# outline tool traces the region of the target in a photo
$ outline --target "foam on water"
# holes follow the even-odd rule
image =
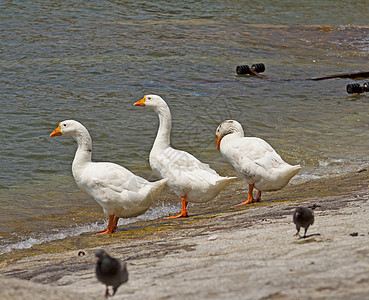
[[[98,231],[107,226],[107,221],[105,221],[104,224],[97,222],[81,225],[74,225],[53,234],[43,235],[36,237],[32,237],[28,238],[24,237],[20,237],[21,241],[12,244],[2,245],[0,247],[0,255],[6,253],[10,252],[15,249],[27,249],[31,248],[36,245],[53,241],[65,239],[65,238],[78,236],[84,233],[90,232],[94,232]],[[178,206],[173,205],[169,204],[161,204],[163,205],[150,208],[146,213],[135,218],[123,219],[119,219],[118,226],[125,226],[129,224],[134,223],[137,221],[146,221],[158,219],[172,214],[178,211]]]
[[[78,236],[85,232],[89,232],[95,230],[99,227],[97,221],[96,223],[79,226],[74,226],[68,229],[63,230],[55,234],[46,235],[38,237],[24,238],[19,242],[12,244],[5,245],[0,246],[0,255],[11,251],[14,249],[28,249],[36,245],[56,240],[61,240],[67,237]]]

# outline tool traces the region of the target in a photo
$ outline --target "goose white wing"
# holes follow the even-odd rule
[[[263,168],[267,170],[277,167],[285,163],[282,159],[269,144],[265,141],[259,138],[253,137],[246,137],[235,140],[228,145],[227,150],[228,148],[230,153],[229,155],[231,159],[236,165],[241,166],[247,162],[247,164],[254,164]]]
[[[152,170],[164,178],[168,178],[169,180],[167,184],[178,196],[182,196],[186,195],[186,200],[190,202],[205,202],[217,196],[220,191],[231,181],[235,179],[234,177],[231,178],[219,176],[216,171],[210,168],[209,165],[202,163],[190,154],[184,151],[177,150],[172,148],[169,148],[155,155],[150,154],[150,163]]]
[[[201,171],[207,172],[213,175],[218,175],[216,171],[210,168],[208,164],[203,163],[199,160],[189,153],[184,151],[175,149],[169,147],[155,156],[150,154],[150,162],[152,169],[159,173],[162,177],[167,177],[169,176],[164,176],[163,172],[174,172],[178,174],[173,174],[173,176],[177,176],[182,173]]]
[[[91,162],[83,169],[79,175],[75,177],[78,186],[83,189],[95,199],[103,208],[106,214],[114,214],[120,217],[132,217],[140,215],[148,209],[154,201],[156,193],[160,192],[159,186],[133,174],[133,173],[121,166],[111,163],[95,163]],[[150,194],[152,190],[154,194]],[[160,185],[164,186],[165,183]]]
[[[111,192],[121,193],[125,190],[138,193],[140,189],[149,182],[145,179],[135,175],[130,171],[119,165],[112,163],[102,163],[97,162],[97,163],[92,162],[84,168],[81,177],[84,182],[90,189],[95,188],[106,188],[111,190]]]

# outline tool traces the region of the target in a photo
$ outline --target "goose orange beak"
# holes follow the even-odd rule
[[[217,137],[217,148],[219,151],[220,147],[220,143],[222,139],[223,138],[221,138],[216,134],[215,134]]]
[[[50,137],[59,136],[61,136],[62,135],[60,123],[59,123],[58,127],[50,134]]]
[[[145,106],[145,100],[146,96],[145,95],[142,99],[134,103],[134,106]]]

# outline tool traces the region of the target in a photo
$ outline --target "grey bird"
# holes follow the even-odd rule
[[[300,236],[299,231],[300,233],[300,229],[302,226],[305,230],[304,234],[304,238],[306,237],[306,233],[310,225],[313,225],[314,221],[314,214],[313,210],[307,207],[297,207],[294,212],[293,217],[293,221],[296,226],[297,232],[294,236]]]
[[[124,262],[121,264],[119,260],[108,255],[104,250],[100,249],[95,252],[95,255],[98,259],[96,265],[96,273],[97,279],[101,282],[106,285],[105,299],[109,296],[114,296],[119,286],[124,283],[128,281],[128,273],[126,263]],[[109,294],[109,286],[112,286],[113,290],[112,295]]]

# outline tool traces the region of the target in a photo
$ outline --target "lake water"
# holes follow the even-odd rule
[[[50,138],[49,133],[64,119],[76,119],[87,127],[93,139],[93,160],[98,161],[112,161],[123,165],[139,175],[154,181],[148,162],[148,154],[156,134],[158,119],[152,111],[132,106],[145,94],[159,94],[168,102],[173,115],[172,146],[191,152],[223,175],[235,175],[234,170],[225,162],[216,148],[215,128],[224,119],[236,119],[243,125],[246,135],[260,137],[268,141],[287,162],[302,165],[302,170],[292,181],[300,181],[356,170],[369,162],[369,93],[353,96],[346,93],[346,84],[354,82],[362,83],[366,80],[335,79],[320,81],[306,80],[310,77],[357,71],[369,71],[369,13],[367,1],[266,1],[260,3],[240,1],[183,1],[176,3],[165,1],[23,1],[5,1],[0,4],[1,47],[0,54],[1,77],[0,148],[0,253],[30,247],[35,244],[104,228],[105,219],[100,207],[87,195],[78,190],[71,175],[71,164],[76,146],[73,139],[65,137]],[[167,189],[150,211],[139,218],[153,219],[178,212],[180,207],[179,199]],[[236,65],[260,63],[266,64],[265,79],[235,76]],[[232,187],[238,189],[244,185],[240,182]],[[123,225],[136,220],[121,220]]]

